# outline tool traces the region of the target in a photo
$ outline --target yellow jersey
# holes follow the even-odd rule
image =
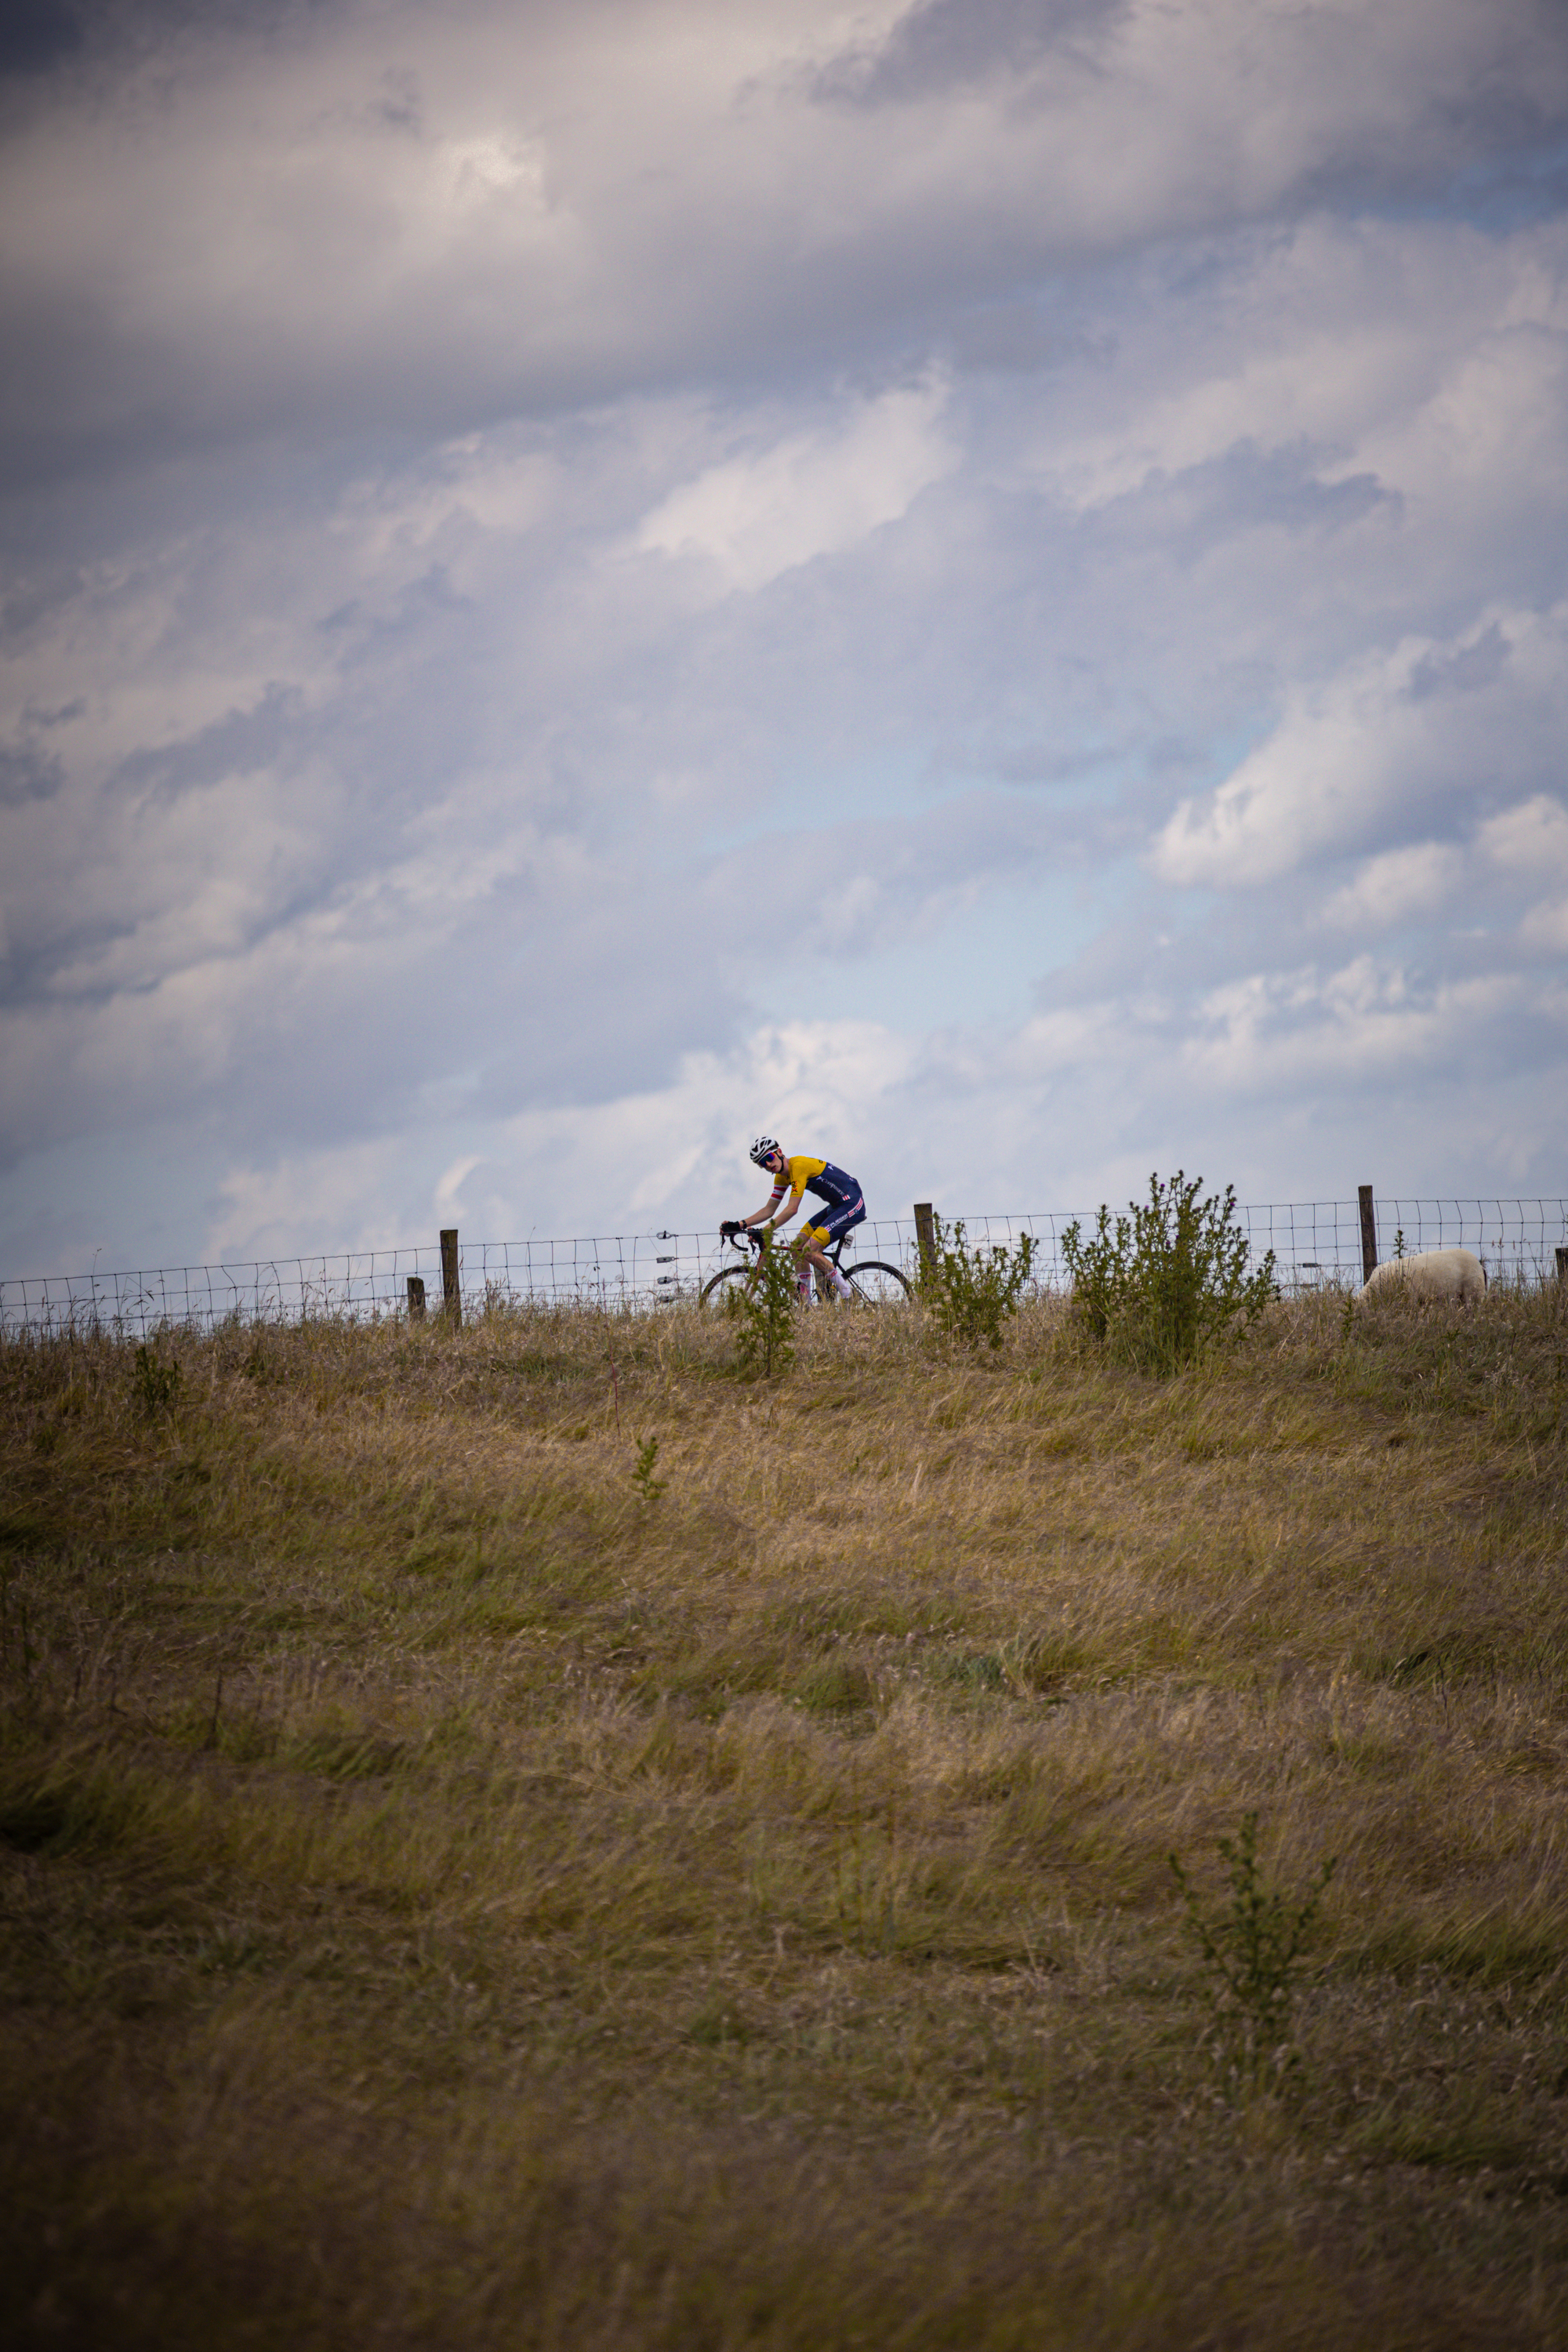
[[[861,1191],[856,1180],[823,1158],[808,1155],[787,1156],[784,1169],[775,1181],[775,1189],[767,1205],[771,1213],[788,1192],[795,1203],[806,1191],[835,1206],[850,1203],[858,1199]]]

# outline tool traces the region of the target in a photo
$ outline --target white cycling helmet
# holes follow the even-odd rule
[[[753,1163],[763,1168],[773,1155],[783,1156],[782,1148],[774,1138],[763,1134],[754,1139],[750,1147],[749,1157]]]

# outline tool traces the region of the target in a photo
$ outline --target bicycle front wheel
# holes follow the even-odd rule
[[[910,1286],[900,1270],[886,1263],[873,1260],[845,1264],[839,1268],[849,1285],[855,1303],[870,1306],[888,1306],[906,1303],[911,1297]]]
[[[751,1261],[738,1262],[723,1267],[710,1277],[700,1289],[699,1303],[706,1304],[725,1284],[744,1281],[749,1278],[753,1269]]]

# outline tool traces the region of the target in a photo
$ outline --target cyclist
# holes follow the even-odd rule
[[[752,1141],[749,1155],[752,1162],[773,1177],[773,1192],[762,1209],[741,1220],[726,1220],[720,1228],[724,1239],[756,1226],[770,1234],[790,1222],[808,1191],[823,1202],[792,1240],[801,1297],[809,1297],[812,1268],[816,1268],[819,1282],[830,1282],[841,1298],[852,1297],[849,1284],[826,1255],[826,1247],[865,1219],[866,1213],[861,1189],[856,1180],[825,1159],[808,1155],[786,1155],[775,1139],[763,1134]],[[788,1206],[779,1206],[788,1192]]]

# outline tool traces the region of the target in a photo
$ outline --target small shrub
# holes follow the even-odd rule
[[[971,1249],[966,1243],[964,1223],[961,1219],[946,1229],[939,1216],[933,1220],[934,1256],[921,1286],[941,1331],[973,1346],[985,1339],[994,1349],[1000,1348],[1004,1320],[1016,1312],[1032,1270],[1037,1248],[1033,1237],[1026,1234],[1014,1247],[1002,1243]]]
[[[1062,1254],[1073,1284],[1073,1308],[1079,1322],[1139,1369],[1173,1374],[1205,1349],[1254,1319],[1276,1294],[1273,1250],[1249,1273],[1250,1244],[1237,1224],[1235,1190],[1201,1199],[1202,1178],[1188,1180],[1180,1170],[1166,1182],[1152,1174],[1150,1199],[1112,1222],[1102,1203],[1092,1234],[1085,1240],[1077,1219],[1063,1232]]]
[[[796,1300],[796,1276],[789,1254],[774,1248],[765,1236],[755,1268],[745,1281],[726,1285],[726,1310],[737,1323],[737,1365],[742,1378],[773,1378],[775,1372],[787,1370],[795,1357],[793,1319]]]
[[[1219,1851],[1229,1868],[1229,1908],[1212,1924],[1204,1917],[1184,1868],[1173,1853],[1168,1857],[1185,1906],[1187,1925],[1209,1969],[1214,2008],[1208,2040],[1226,2095],[1234,2099],[1262,2088],[1279,2088],[1300,2062],[1289,2039],[1290,2011],[1302,1947],[1336,1864],[1328,1857],[1303,1898],[1292,1906],[1280,1891],[1264,1885],[1257,1857],[1257,1813],[1247,1812],[1236,1837],[1220,1839]]]

